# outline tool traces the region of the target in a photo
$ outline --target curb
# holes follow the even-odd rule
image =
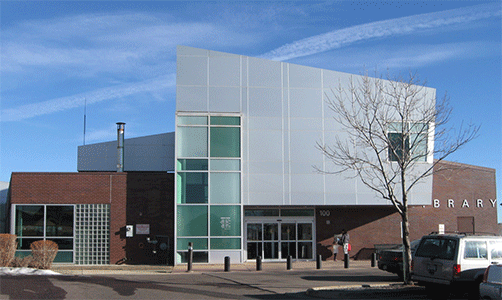
[[[344,299],[386,299],[395,296],[396,291],[410,293],[415,293],[423,294],[424,287],[415,285],[391,284],[377,284],[373,285],[355,285],[323,287],[317,287],[309,288],[306,292],[307,295],[319,298],[333,299],[337,298]]]

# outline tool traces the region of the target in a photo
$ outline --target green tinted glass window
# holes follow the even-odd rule
[[[20,237],[23,236],[44,236],[44,206],[40,205],[16,205],[16,217],[15,234]]]
[[[177,170],[208,170],[208,160],[206,159],[178,159],[177,164]]]
[[[177,172],[177,203],[208,203],[208,173],[190,172]]]
[[[52,237],[61,236],[73,236],[74,206],[46,206],[46,236],[54,236]],[[59,249],[64,249],[61,247],[59,247]],[[64,248],[65,249],[69,248]]]
[[[221,250],[224,249],[241,249],[241,239],[239,238],[211,238],[210,243],[211,241],[211,249]]]
[[[241,236],[241,212],[240,214],[241,207],[236,205],[211,205],[211,236]]]
[[[246,209],[245,212],[245,216],[279,216],[279,209]]]
[[[214,171],[240,171],[240,160],[238,159],[212,159],[211,162],[211,170]]]
[[[177,153],[178,157],[207,157],[208,142],[207,131],[207,127],[178,127],[176,134],[176,139]]]
[[[211,125],[240,125],[240,117],[236,117],[220,116],[211,116]]]
[[[207,250],[208,248],[208,239],[206,238],[178,238],[177,241],[177,250],[188,250],[188,243],[191,242],[193,243],[193,249],[196,250]]]
[[[208,209],[206,205],[177,205],[177,236],[208,236]]]
[[[178,116],[178,125],[207,125],[207,117],[205,116]]]
[[[211,157],[240,157],[240,128],[236,127],[211,127]]]
[[[55,263],[73,263],[73,251],[58,251],[54,260]]]
[[[240,173],[216,173],[212,172],[210,176],[211,180],[211,186],[210,190],[211,194],[211,203],[237,204],[240,203]]]

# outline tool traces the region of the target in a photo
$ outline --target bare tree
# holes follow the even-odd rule
[[[343,138],[336,136],[333,145],[317,144],[318,149],[337,166],[337,171],[331,172],[316,168],[323,173],[344,173],[351,177],[357,177],[368,187],[382,197],[391,202],[401,217],[404,252],[403,258],[404,270],[403,277],[405,285],[410,283],[410,266],[411,258],[408,216],[409,193],[420,182],[437,171],[434,166],[477,136],[479,126],[470,125],[466,126],[460,125],[459,131],[446,127],[451,115],[451,109],[446,95],[440,100],[436,99],[435,90],[425,87],[425,82],[420,83],[415,74],[410,74],[407,79],[399,78],[392,80],[362,76],[355,84],[352,79],[347,88],[342,86],[331,90],[333,95],[327,95],[327,103],[334,113],[334,118],[342,127],[348,136]]]

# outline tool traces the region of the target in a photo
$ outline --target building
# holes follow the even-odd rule
[[[325,94],[335,84],[347,85],[356,75],[195,48],[179,46],[177,55],[176,132],[121,141],[119,124],[118,141],[81,146],[78,150],[78,173],[13,173],[10,190],[11,232],[21,234],[20,241],[38,238],[61,238],[61,246],[71,247],[73,263],[146,263],[186,263],[189,242],[193,244],[195,262],[220,264],[227,255],[234,263],[253,260],[260,256],[265,260],[278,261],[290,256],[297,260],[312,260],[320,253],[324,259],[330,258],[333,236],[345,228],[351,233],[352,257],[365,259],[379,244],[400,243],[400,219],[392,206],[355,179],[348,179],[341,175],[325,175],[317,173],[312,166],[324,167],[329,163],[316,146],[316,142],[329,143],[335,134],[343,134],[342,128],[331,117],[332,112],[327,108]],[[493,169],[443,162],[440,167],[448,166],[449,170],[427,178],[410,195],[410,219],[411,237],[415,239],[432,231],[457,231],[501,233],[501,226],[497,224],[495,174]],[[99,251],[110,256],[94,261],[85,259],[89,246],[83,244],[91,231],[99,229],[104,240],[94,240],[91,245],[106,245]],[[87,228],[81,225],[95,217],[108,227]],[[433,163],[433,157],[426,157],[418,167],[418,171],[428,169]],[[67,220],[54,220],[57,210],[66,210]],[[431,96],[424,101],[433,100],[435,89],[425,88]],[[31,222],[33,227],[24,232],[26,221]],[[57,229],[60,224],[63,229],[60,237]],[[101,211],[102,215],[94,214],[94,208]],[[429,140],[427,147],[432,147],[433,140]],[[75,219],[70,227],[71,215]]]

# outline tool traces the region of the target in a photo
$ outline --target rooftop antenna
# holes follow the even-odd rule
[[[83,145],[85,145],[85,141],[86,129],[86,98],[84,98],[85,103],[84,106],[84,121],[83,136]]]

